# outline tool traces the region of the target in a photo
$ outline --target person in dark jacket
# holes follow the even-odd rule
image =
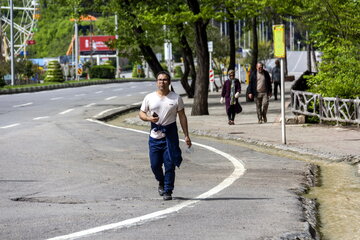
[[[225,102],[226,108],[226,112],[228,116],[228,124],[230,125],[234,125],[235,114],[240,113],[241,111],[241,107],[238,101],[238,99],[240,95],[241,89],[241,85],[239,80],[235,78],[235,74],[234,70],[229,70],[228,72],[229,78],[230,79],[226,80],[222,89],[221,98],[221,103]]]
[[[277,99],[278,91],[278,87],[281,92],[281,74],[280,61],[278,60],[275,61],[275,66],[272,70],[272,81],[274,84],[274,97],[276,101]]]
[[[267,123],[267,115],[266,117],[269,101],[269,99],[272,95],[272,88],[271,79],[269,73],[265,70],[263,69],[263,65],[260,61],[256,66],[256,70],[251,73],[249,86],[250,86],[248,95],[250,99],[254,99],[256,104],[257,113],[258,119],[258,123],[261,124],[263,122]]]

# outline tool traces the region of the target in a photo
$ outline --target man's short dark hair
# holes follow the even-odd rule
[[[161,71],[157,73],[156,76],[156,80],[158,77],[158,76],[162,74],[167,75],[168,79],[170,80],[168,81],[171,81],[171,77],[169,73],[166,71]]]

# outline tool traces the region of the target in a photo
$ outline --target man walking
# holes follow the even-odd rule
[[[267,121],[267,115],[266,117],[269,101],[270,96],[271,98],[272,92],[271,79],[269,73],[265,70],[263,68],[263,64],[259,62],[256,66],[256,71],[251,72],[250,81],[250,91],[249,95],[248,95],[250,99],[254,99],[256,103],[257,114],[258,118],[258,123],[261,124],[262,122],[266,123]]]
[[[191,141],[189,137],[187,118],[185,114],[183,99],[177,94],[169,90],[169,86],[171,82],[170,75],[165,71],[161,71],[156,75],[157,85],[157,91],[146,95],[142,103],[139,114],[140,119],[151,122],[151,129],[149,139],[149,154],[151,167],[156,179],[159,183],[158,191],[164,200],[171,200],[174,187],[175,177],[175,166],[179,167],[182,161],[181,151],[179,145],[179,140],[176,119],[177,115],[179,116],[180,124],[185,136],[185,143],[191,148]]]

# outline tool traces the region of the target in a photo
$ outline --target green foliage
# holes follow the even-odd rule
[[[133,67],[132,72],[132,77],[135,78],[144,78],[145,76],[144,69],[142,67],[139,69],[138,70],[138,66],[136,63]]]
[[[46,75],[44,81],[47,82],[64,82],[64,79],[60,64],[59,63],[58,61],[50,61],[48,64],[48,69],[46,73]]]
[[[41,17],[38,22],[37,27],[38,31],[34,35],[35,45],[29,45],[27,48],[32,58],[51,57],[56,57],[61,55],[65,55],[71,40],[72,36],[74,32],[73,28],[74,24],[70,20],[70,15],[73,11],[70,5],[65,4],[61,4],[55,1],[41,1]]]
[[[175,72],[174,77],[177,78],[181,78],[183,76],[183,72],[181,66],[176,66],[174,70],[175,70]]]
[[[258,61],[262,62],[266,65],[268,60],[270,60],[273,56],[272,46],[271,42],[267,42],[261,41],[263,42],[259,42],[258,47]],[[252,62],[253,55],[252,54],[253,50],[251,48],[250,52],[251,53],[247,55],[244,60],[244,64],[251,64]]]
[[[93,66],[90,70],[90,77],[92,78],[109,79],[114,79],[115,77],[115,67],[114,67],[110,65],[99,65],[97,66]]]
[[[2,76],[0,79],[0,87],[4,87],[6,84],[5,80],[4,80]]]
[[[319,73],[315,76],[309,77],[308,81],[311,92],[315,92],[327,97],[333,97],[337,96],[341,98],[352,99],[360,96],[360,67],[359,69],[360,61],[360,52],[358,47],[348,42],[343,41],[341,42],[334,42],[331,44],[327,44],[324,48],[324,55],[323,55]]]
[[[5,75],[9,73],[9,71],[10,67],[8,62],[2,61],[0,63],[0,80],[2,83],[2,80],[5,85],[5,82],[3,78]],[[0,84],[1,86],[1,82]]]
[[[162,62],[161,65],[164,71],[165,71],[169,72],[167,64],[164,62]]]

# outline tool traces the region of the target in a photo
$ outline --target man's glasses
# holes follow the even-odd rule
[[[159,81],[160,83],[160,81],[164,82],[168,82],[170,80],[168,79],[157,79],[157,81]]]

